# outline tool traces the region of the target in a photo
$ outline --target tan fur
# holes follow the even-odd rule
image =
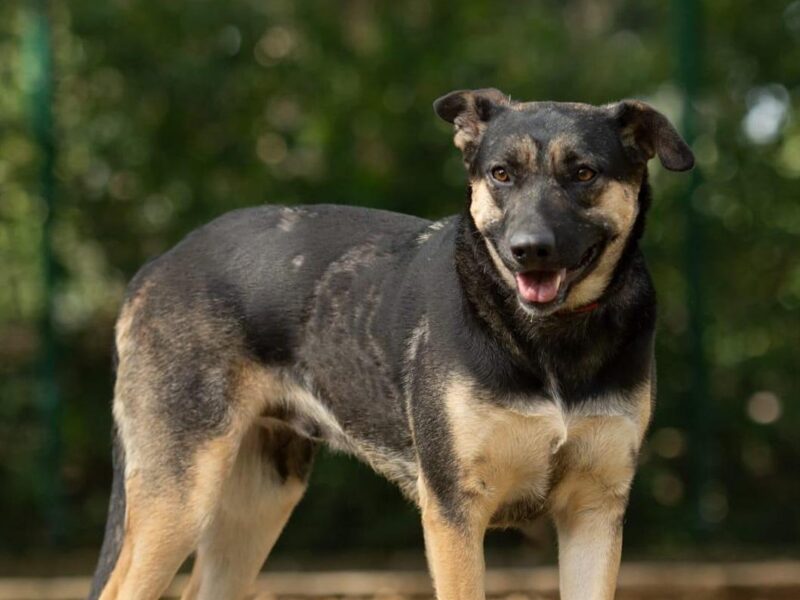
[[[485,599],[484,586],[484,574],[485,568],[482,548],[485,528],[469,525],[462,527],[454,525],[442,512],[440,505],[429,491],[423,476],[419,477],[418,492],[428,564],[434,583],[437,598],[441,600],[481,600]]]
[[[575,439],[567,444],[564,449],[567,472],[551,495],[551,508],[558,532],[561,595],[564,600],[603,599],[613,598],[620,558],[622,530],[621,523],[634,470],[633,459],[633,442],[638,438],[635,425],[624,417],[584,417],[574,427]]]
[[[559,452],[559,462],[564,470],[564,475],[551,493],[550,502],[551,509],[555,514],[575,515],[602,505],[607,500],[614,502],[619,498],[626,498],[635,469],[635,461],[650,419],[652,403],[651,396],[651,385],[649,382],[639,387],[633,397],[624,399],[621,403],[606,401],[599,405],[602,409],[594,412],[590,405],[575,411],[567,416],[568,439]]]
[[[263,464],[262,437],[270,432],[261,432],[258,427],[252,427],[242,443],[232,471],[224,483],[214,516],[202,535],[190,583],[182,596],[183,600],[213,600],[219,598],[242,598],[251,585],[294,508],[301,498],[306,488],[305,482],[292,477],[283,483],[277,480],[274,473]]]
[[[655,149],[648,135],[643,135],[641,120],[634,119],[622,128],[620,132],[621,141],[624,147],[635,154],[643,151],[648,160],[654,157],[656,153]],[[648,104],[637,100],[627,100],[623,102],[642,114],[652,114],[653,110]],[[613,103],[610,107],[614,107]]]
[[[619,568],[622,543],[622,526],[621,522],[624,512],[624,503],[612,503],[608,502],[601,510],[593,510],[575,514],[573,518],[565,522],[557,516],[555,520],[558,532],[559,548],[559,563],[560,597],[564,600],[613,600]]]
[[[564,441],[567,433],[562,413],[555,404],[544,399],[539,402],[534,401],[524,412],[501,407],[491,404],[486,394],[461,377],[453,377],[446,392],[446,408],[454,439],[455,452],[461,467],[460,481],[463,487],[470,496],[476,522],[483,528],[487,527],[492,516],[502,504],[524,497],[544,499],[550,476],[550,467],[553,455]]]
[[[568,152],[572,149],[576,147],[578,140],[577,136],[568,134],[561,134],[553,138],[548,145],[548,157],[551,165],[559,165],[564,163]]]
[[[296,481],[282,486],[273,481],[271,494],[259,494],[273,501],[266,517],[263,504],[248,517],[262,520],[263,534],[253,545],[244,545],[244,558],[238,565],[239,570],[219,568],[220,545],[229,550],[219,525],[229,520],[225,508],[232,497],[247,503],[264,467],[249,469],[247,474],[230,475],[235,464],[251,464],[261,455],[252,451],[252,427],[268,399],[268,393],[277,391],[275,377],[246,360],[228,370],[229,395],[237,402],[237,410],[232,411],[224,433],[198,446],[194,451],[184,473],[178,478],[168,461],[172,451],[166,426],[151,412],[156,401],[148,374],[147,347],[128,329],[136,309],[129,309],[117,325],[118,337],[123,343],[115,394],[114,415],[124,443],[126,462],[125,482],[126,496],[125,535],[120,555],[101,596],[101,600],[123,600],[156,598],[165,590],[179,566],[203,539],[208,550],[204,553],[203,565],[213,564],[211,575],[197,574],[205,584],[197,590],[201,597],[214,597],[214,589],[241,589],[245,577],[255,576],[268,548],[271,537],[277,538],[291,508],[299,499],[304,485]],[[137,360],[131,360],[131,347],[140,344],[136,351]],[[212,596],[206,595],[205,588],[211,589]],[[244,439],[244,453],[239,452]],[[252,487],[242,486],[242,480]]]
[[[422,478],[420,498],[426,542],[439,598],[481,598],[483,533],[499,508],[518,499],[539,500],[550,509],[559,531],[563,599],[568,600],[613,598],[621,546],[621,522],[635,468],[635,459],[651,415],[650,383],[642,386],[632,398],[601,398],[568,412],[556,399],[508,398],[505,408],[492,403],[488,393],[464,377],[452,376],[446,391],[446,410],[459,470],[461,492],[466,493],[464,525],[456,528],[443,517],[435,501],[426,493]],[[464,564],[481,569],[480,576],[465,573]],[[452,564],[462,565],[462,569],[453,569]],[[554,476],[557,483],[549,489]]]
[[[124,541],[113,570],[110,575],[101,595],[99,600],[111,600],[118,597],[119,589],[127,574],[130,568],[132,556],[132,545],[130,536],[128,534],[130,530],[129,517],[129,511],[126,510],[124,525],[124,530],[125,534]]]
[[[565,472],[550,494],[550,508],[558,530],[561,597],[565,600],[609,600],[613,598],[619,566],[622,540],[622,521],[635,468],[635,460],[650,418],[651,404],[651,388],[649,383],[639,389],[634,398],[627,399],[625,406],[633,408],[619,414],[574,414],[568,418],[568,440],[560,452],[559,461]],[[613,413],[613,403],[608,403],[603,412]]]
[[[520,134],[514,137],[509,140],[513,145],[516,156],[516,161],[529,172],[535,172],[538,153],[538,149],[536,141],[529,135]]]
[[[481,233],[485,233],[486,229],[502,218],[502,210],[498,207],[493,198],[487,184],[484,180],[479,179],[472,182],[471,187],[471,193],[470,212],[477,228]],[[497,271],[508,285],[515,288],[516,284],[514,275],[505,265],[491,241],[484,235],[484,242]]]
[[[637,200],[638,184],[611,181],[606,186],[593,207],[588,210],[588,216],[609,222],[618,235],[606,247],[602,255],[589,275],[573,287],[565,300],[564,307],[568,309],[580,307],[595,301],[601,296],[609,282],[611,276],[623,250],[638,213],[638,204]]]
[[[623,146],[630,151],[631,150],[637,152],[640,147],[637,138],[636,126],[630,125],[621,129],[620,134],[620,138]]]
[[[472,144],[477,143],[485,131],[487,125],[479,120],[472,118],[467,119],[462,117],[458,117],[455,122],[456,127],[454,137],[454,145],[463,152]]]
[[[604,507],[606,503],[626,498],[635,468],[634,460],[638,447],[639,436],[637,423],[626,416],[569,417],[569,436],[560,453],[559,462],[564,465],[565,473],[550,495],[551,510],[567,519],[573,518],[582,512]]]
[[[485,232],[490,226],[500,220],[503,215],[501,208],[497,205],[489,190],[486,182],[482,179],[478,179],[471,182],[471,193],[470,212],[477,228],[481,233]]]
[[[488,125],[478,117],[476,106],[476,99],[474,93],[467,93],[464,98],[467,103],[467,108],[456,117],[454,121],[455,130],[454,141],[455,146],[464,152],[471,145],[479,142]],[[509,106],[510,102],[509,98],[497,90],[482,90],[481,95],[498,105]]]
[[[124,518],[124,541],[115,565],[100,597],[101,600],[131,597],[131,575],[141,571],[141,564],[153,543],[152,528],[160,524],[169,525],[169,519],[164,518],[164,513],[168,513],[169,493],[174,492],[164,480],[164,474],[159,473],[155,480],[167,493],[167,501],[143,511],[137,506],[140,501],[146,502],[150,494],[141,490],[141,472],[135,467],[139,462],[139,453],[130,448],[130,458],[126,449],[126,471],[125,476],[126,512]],[[142,434],[141,428],[135,428],[129,415],[128,397],[138,405],[147,404],[151,393],[143,382],[129,381],[134,379],[129,357],[135,353],[138,339],[133,333],[137,314],[147,295],[148,286],[144,285],[124,306],[116,325],[116,345],[120,360],[115,388],[114,415],[123,440],[131,433],[136,432]],[[146,590],[157,584],[158,575],[153,568],[153,576],[142,584]],[[149,514],[146,519],[141,518],[140,514]]]
[[[117,352],[120,357],[128,355],[134,351],[135,340],[132,331],[135,318],[142,305],[145,301],[148,293],[153,284],[150,282],[146,282],[141,287],[123,306],[115,327],[115,340]]]
[[[175,486],[170,481],[171,477],[158,465],[144,465],[126,476],[126,499],[125,536],[121,557],[131,556],[130,560],[118,560],[100,600],[122,600],[154,598],[159,596],[169,584],[175,572],[195,546],[202,530],[211,519],[220,489],[235,456],[237,444],[230,436],[209,442],[198,451],[185,486]]]
[[[514,275],[505,265],[492,242],[488,238],[484,238],[486,246],[494,265],[507,285],[513,288],[516,288],[516,280]]]
[[[485,129],[485,125],[484,127],[469,127],[457,128],[454,137],[454,144],[459,150],[464,151],[468,146],[476,141],[482,134]]]

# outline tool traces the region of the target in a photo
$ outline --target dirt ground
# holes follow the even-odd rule
[[[620,575],[617,600],[800,600],[800,561],[775,561],[771,562],[707,564],[638,563],[624,565]],[[334,572],[278,572],[261,575],[255,587],[253,597],[257,600],[419,600],[432,598],[431,586],[427,573],[416,571],[338,571]],[[494,600],[557,600],[558,575],[555,567],[538,567],[530,569],[492,569],[487,572],[486,582],[487,598]],[[63,577],[59,578],[0,578],[0,600],[76,600],[87,596],[89,584],[88,577]],[[186,581],[186,576],[179,576],[170,589],[167,598],[176,598]]]

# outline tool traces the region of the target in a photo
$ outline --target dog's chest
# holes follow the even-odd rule
[[[532,398],[521,408],[510,408],[493,404],[474,392],[468,393],[463,389],[457,394],[452,388],[448,398],[448,413],[460,475],[460,484],[464,491],[485,504],[485,509],[495,525],[512,525],[534,517],[546,508],[551,491],[572,472],[579,471],[607,480],[610,486],[617,481],[628,481],[644,427],[637,414],[616,409],[612,402],[597,404],[592,410],[567,411],[548,398]]]

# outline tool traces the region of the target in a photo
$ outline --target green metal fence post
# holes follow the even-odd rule
[[[47,0],[28,0],[24,26],[23,51],[23,75],[30,100],[32,129],[40,154],[40,192],[43,205],[43,215],[41,238],[43,305],[40,327],[40,360],[38,376],[38,390],[43,426],[46,436],[42,459],[42,482],[43,504],[49,540],[53,546],[61,541],[63,533],[63,516],[60,468],[61,442],[61,407],[56,377],[56,343],[53,322],[53,309],[56,272],[52,244],[52,229],[55,205],[55,177],[54,173],[56,156],[52,108],[53,90],[52,57]]]
[[[703,220],[695,205],[697,191],[701,183],[701,172],[696,168],[692,171],[685,195],[685,251],[686,300],[688,312],[688,349],[691,388],[687,398],[688,405],[691,466],[689,486],[689,496],[692,506],[692,527],[695,538],[702,535],[711,526],[703,517],[702,510],[703,496],[713,478],[713,433],[708,376],[708,365],[704,347],[705,325],[705,311],[702,278],[704,243]],[[697,0],[673,0],[678,54],[678,78],[683,94],[681,129],[688,143],[692,146],[697,136],[697,119],[695,103],[699,91],[702,71],[701,27],[702,19],[702,4]]]

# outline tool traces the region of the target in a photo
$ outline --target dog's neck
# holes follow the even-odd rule
[[[471,313],[488,335],[498,341],[500,347],[515,349],[514,354],[524,363],[535,362],[538,370],[547,359],[558,360],[559,355],[576,356],[587,342],[596,349],[599,344],[608,344],[607,350],[612,354],[617,341],[608,333],[616,329],[627,332],[634,328],[647,332],[654,320],[654,294],[639,246],[650,201],[650,189],[645,171],[639,193],[639,213],[607,287],[591,309],[562,311],[538,318],[530,316],[520,307],[515,290],[510,288],[496,268],[483,237],[476,227],[469,210],[469,189],[466,209],[459,219],[455,250],[456,266],[463,292]],[[640,320],[636,315],[636,311],[644,316]]]

